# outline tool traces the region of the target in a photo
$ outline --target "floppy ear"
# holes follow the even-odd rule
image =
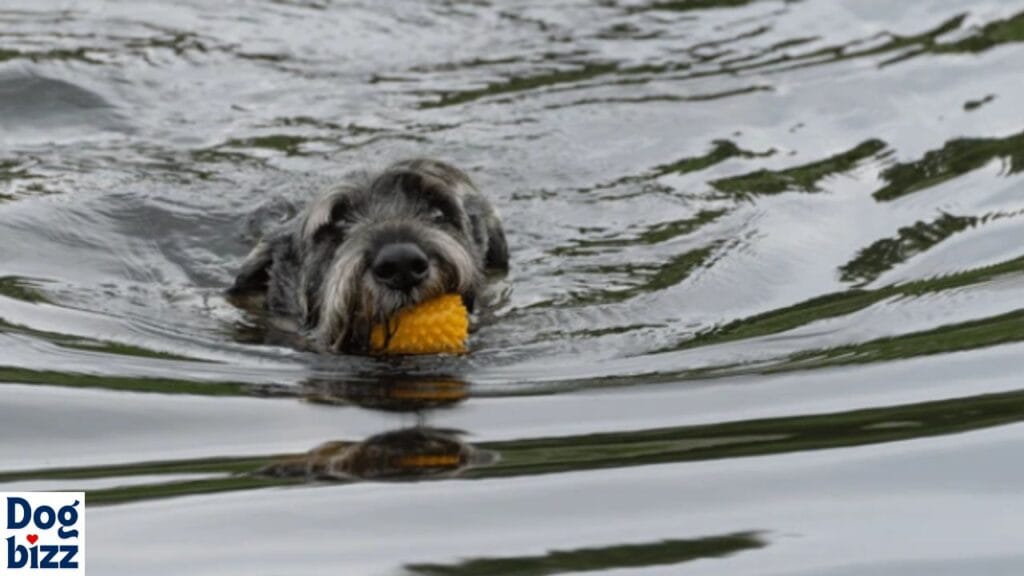
[[[485,266],[487,270],[502,271],[508,271],[509,267],[509,258],[506,238],[504,233],[502,224],[499,218],[496,214],[492,213],[487,216],[485,220],[485,226],[487,237],[487,251],[485,257]]]
[[[301,227],[301,240],[304,250],[309,250],[316,242],[320,234],[334,230],[333,225],[342,220],[351,208],[351,196],[359,192],[359,188],[351,184],[342,184],[330,192],[315,199],[306,209],[304,220]]]
[[[269,269],[273,261],[272,241],[263,238],[253,249],[245,259],[232,285],[227,291],[228,297],[243,297],[266,291],[269,279]]]

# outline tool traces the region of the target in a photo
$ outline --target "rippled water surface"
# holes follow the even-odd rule
[[[446,576],[597,574],[860,575],[1024,574],[1024,97],[1024,0],[535,0],[531,1],[165,0],[3,1],[0,17],[0,489],[87,489],[89,571],[94,574],[400,574]],[[349,171],[415,155],[436,155],[465,168],[494,199],[506,222],[513,259],[509,299],[482,321],[468,356],[396,362],[321,357],[264,342],[258,319],[227,305],[221,293],[256,236]]]

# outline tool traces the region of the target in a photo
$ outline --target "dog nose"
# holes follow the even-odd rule
[[[386,245],[380,249],[374,259],[372,266],[372,272],[379,282],[391,288],[406,291],[410,290],[421,283],[428,276],[429,264],[427,256],[418,246],[412,243],[395,243]]]

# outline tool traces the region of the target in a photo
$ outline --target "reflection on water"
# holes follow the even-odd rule
[[[1004,138],[960,138],[948,141],[939,149],[929,151],[919,160],[907,163],[894,164],[881,174],[888,184],[875,192],[872,196],[881,201],[893,200],[914,192],[930,188],[949,180],[983,167],[994,159],[1000,160],[1005,164],[1004,175],[1011,175],[1024,169],[1024,132]]]
[[[488,464],[491,454],[478,451],[458,439],[456,433],[419,426],[380,434],[359,442],[334,441],[325,443],[299,457],[272,463],[259,470],[258,474],[272,477],[343,480],[425,479],[439,477],[452,477],[469,467]]]
[[[283,455],[270,454],[245,458],[212,458],[97,467],[23,470],[0,473],[0,482],[13,482],[29,480],[108,479],[115,484],[131,477],[145,478],[143,484],[90,490],[90,501],[95,505],[214,492],[248,490],[297,481],[344,480],[424,479],[437,477],[475,479],[546,474],[658,464],[749,457],[897,442],[1008,425],[1024,421],[1024,393],[1014,392],[820,415],[787,417],[704,425],[558,437],[485,442],[471,445],[459,438],[467,433],[419,426],[386,432],[360,440],[338,440],[326,442],[304,453]],[[210,475],[204,480],[176,480],[177,476]]]
[[[488,575],[543,576],[555,574],[629,568],[637,568],[679,564],[701,559],[721,557],[748,550],[762,547],[766,544],[754,533],[738,533],[687,540],[665,540],[651,543],[618,545],[605,548],[591,548],[568,550],[553,550],[542,556],[507,558],[476,558],[452,565],[415,564],[406,567],[411,573],[432,576],[465,576]]]
[[[490,464],[495,458],[494,453],[479,450],[459,439],[460,432],[430,428],[422,423],[418,426],[381,433],[357,442],[340,440],[326,442],[299,456],[272,462],[255,473],[260,476],[314,480],[362,480],[450,478],[469,468]],[[342,380],[327,378],[310,379],[301,384],[301,396],[310,402],[337,406],[354,405],[367,409],[395,412],[411,412],[425,418],[429,410],[452,406],[468,398],[468,388],[465,383],[449,378],[427,378],[399,377],[395,378],[356,380]]]
[[[351,380],[341,380],[333,378],[314,378],[300,383],[301,396],[312,402],[330,404],[352,404],[365,408],[401,412],[413,412],[452,406],[468,398],[469,392],[467,384],[451,378],[409,377],[398,376],[381,379]]]
[[[1024,443],[1019,359],[1024,346],[1024,128],[1017,105],[1023,95],[1024,1],[702,0],[350,3],[253,1],[241,4],[79,2],[65,10],[27,0],[10,0],[0,7],[0,351],[0,489],[87,489],[90,506],[90,564],[108,574],[263,573],[551,574],[569,572],[736,574],[905,573],[903,567],[928,565],[965,573],[1021,572],[1019,463]],[[514,268],[462,357],[386,359],[316,356],[224,300],[222,291],[254,239],[342,175],[412,155],[437,155],[468,170],[502,210]],[[209,546],[227,525],[246,527],[246,541],[212,558]]]

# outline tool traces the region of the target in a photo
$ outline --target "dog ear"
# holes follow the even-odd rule
[[[302,241],[306,249],[315,244],[319,236],[326,232],[332,232],[335,228],[335,224],[343,220],[351,208],[352,201],[350,197],[360,191],[355,185],[345,184],[336,188],[329,193],[314,200],[307,209],[304,223],[302,225]]]
[[[485,266],[488,270],[503,271],[508,271],[509,267],[509,259],[507,243],[502,224],[498,216],[492,213],[485,219],[485,227],[487,235],[487,251],[485,257]]]
[[[488,200],[477,191],[464,197],[464,206],[469,215],[471,233],[478,246],[485,249],[483,260],[484,268],[489,271],[506,272],[509,268],[509,259],[507,243],[501,219]]]
[[[273,261],[273,248],[271,240],[263,239],[255,246],[244,261],[232,285],[227,292],[228,297],[239,297],[265,291],[269,280],[269,269]]]

